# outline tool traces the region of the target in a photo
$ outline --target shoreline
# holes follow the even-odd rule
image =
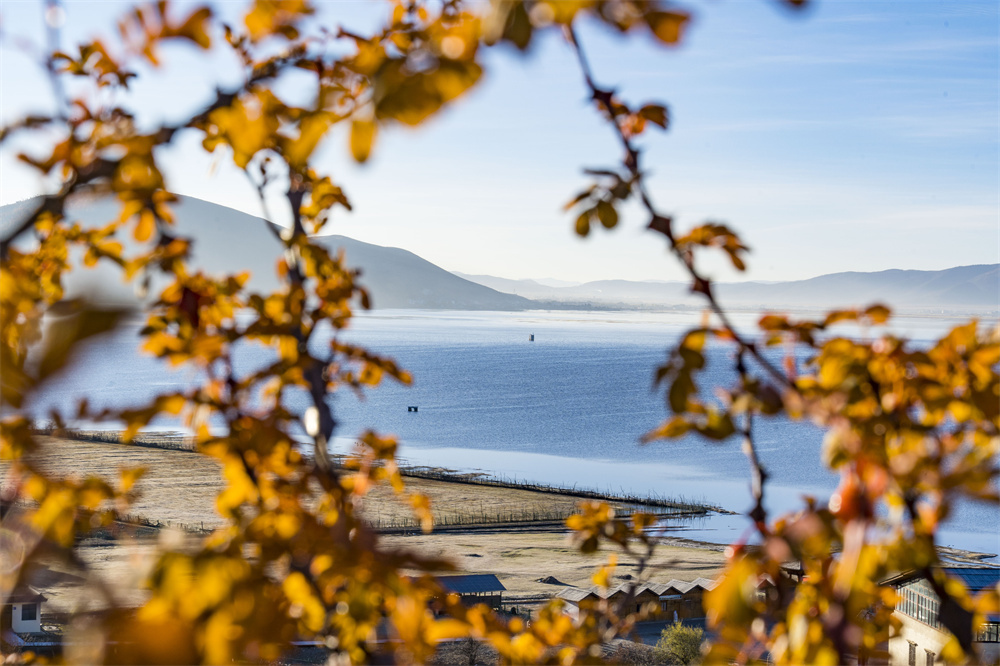
[[[483,516],[504,518],[520,511],[576,512],[576,501],[573,497],[517,488],[411,477],[407,482],[411,489],[431,497],[436,529],[424,535],[412,519],[409,504],[399,500],[389,488],[379,487],[357,500],[359,509],[371,523],[383,522],[378,538],[388,550],[410,551],[452,563],[458,573],[497,575],[508,591],[507,598],[529,608],[549,597],[566,585],[589,588],[593,572],[613,550],[605,546],[592,555],[582,555],[570,540],[562,519],[553,518],[547,521],[483,520]],[[138,446],[42,437],[38,451],[31,454],[36,465],[55,474],[114,476],[120,467],[146,466],[147,472],[135,486],[140,495],[123,518],[144,518],[143,522],[119,523],[79,541],[80,558],[129,605],[140,605],[146,598],[141,584],[155,560],[161,544],[193,543],[225,523],[215,510],[215,498],[223,483],[218,462],[204,455],[146,442]],[[716,577],[725,567],[725,545],[687,537],[665,525],[655,528],[656,543],[655,557],[642,572],[628,557],[619,562],[613,584],[628,582],[640,575],[654,582]],[[72,610],[87,600],[86,588],[79,588],[65,575],[73,573],[53,561],[40,572],[38,582],[56,609]],[[941,549],[941,555],[952,561],[976,563],[986,554]]]
[[[519,606],[533,607],[567,585],[589,588],[593,572],[613,550],[605,544],[597,553],[583,555],[571,541],[564,517],[576,512],[578,498],[520,488],[411,477],[407,479],[408,489],[429,496],[435,519],[435,531],[424,535],[413,518],[409,503],[400,500],[390,488],[380,485],[356,500],[358,510],[374,528],[387,551],[409,551],[451,563],[457,573],[497,575],[508,591],[504,596]],[[147,440],[139,446],[41,436],[38,449],[30,454],[31,462],[40,469],[56,475],[98,476],[113,480],[121,467],[145,467],[148,471],[136,484],[137,497],[121,520],[77,541],[81,561],[128,606],[139,606],[146,598],[142,585],[162,547],[192,545],[226,523],[215,511],[215,497],[224,484],[217,460],[177,448],[176,441],[163,448]],[[674,537],[670,525],[657,525],[657,552],[644,571],[654,582],[716,576],[725,566],[724,546]],[[90,598],[62,562],[46,561],[37,574],[36,585],[51,601],[53,612],[71,612]],[[616,569],[615,584],[632,580],[640,572],[635,563],[624,557]],[[530,512],[552,514],[548,520],[509,520]]]
[[[409,465],[402,461],[397,461],[402,476],[456,484],[492,487],[585,499],[605,501],[635,508],[652,509],[659,517],[683,518],[687,517],[696,518],[707,517],[713,514],[726,515],[740,515],[718,505],[659,496],[616,493],[586,488],[568,487],[508,479],[483,472],[464,472],[439,466]],[[129,446],[193,453],[197,453],[193,440],[181,432],[171,431],[152,433],[140,433],[128,444],[122,442],[120,430],[66,430],[58,432],[48,429],[35,429],[36,434],[77,441]],[[344,460],[346,456],[336,454],[335,459]]]

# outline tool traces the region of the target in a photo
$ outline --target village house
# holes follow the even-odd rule
[[[451,593],[459,595],[461,602],[468,605],[483,603],[496,610],[502,607],[502,596],[506,588],[494,574],[469,574],[465,575],[439,576],[438,580],[444,589]]]
[[[604,599],[617,604],[630,603],[628,610],[638,612],[645,608],[651,609],[651,619],[674,621],[703,618],[705,615],[702,603],[704,592],[715,587],[715,582],[705,578],[699,578],[691,582],[672,580],[664,584],[646,583],[636,586],[632,583],[624,583],[612,588],[602,588],[595,586],[587,590],[573,587],[566,587],[555,595],[566,603],[566,612],[573,617],[578,617],[581,608],[586,608]]]
[[[704,593],[714,588],[717,583],[705,578],[698,578],[691,582],[687,582],[674,579],[665,584],[650,584],[649,588],[658,595],[659,607],[656,616],[664,619],[676,621],[704,617],[703,600]]]
[[[940,600],[924,576],[920,573],[910,572],[897,575],[882,583],[893,587],[898,595],[898,601],[893,615],[901,621],[901,629],[898,635],[890,639],[888,646],[891,664],[899,666],[932,666],[941,662],[940,656],[942,649],[949,639],[950,634],[939,621]],[[1000,616],[994,615],[988,617],[985,624],[977,628],[974,638],[974,649],[980,663],[1000,663]],[[997,586],[1000,581],[1000,568],[979,566],[975,567],[946,567],[942,569],[948,576],[961,580],[972,594]]]
[[[42,624],[42,603],[47,599],[41,593],[25,585],[19,585],[3,601],[0,611],[0,640],[5,654],[27,650],[37,654],[55,654],[62,647],[61,634],[46,631]]]
[[[0,627],[5,633],[9,630],[16,634],[28,634],[41,633],[41,603],[46,600],[42,594],[27,586],[21,586],[13,591],[5,600],[0,615]]]

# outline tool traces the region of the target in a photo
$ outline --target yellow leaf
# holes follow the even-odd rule
[[[611,553],[607,563],[601,567],[593,574],[592,579],[595,585],[606,588],[611,586],[611,582],[614,571],[617,565],[617,556]]]
[[[865,315],[869,317],[874,324],[882,324],[887,322],[891,314],[890,308],[880,304],[871,306],[865,310]]]
[[[614,228],[618,222],[618,214],[613,205],[606,201],[601,201],[597,202],[596,210],[598,219],[605,228],[610,229]]]
[[[410,496],[410,503],[415,515],[420,521],[422,529],[425,533],[429,533],[432,529],[433,525],[433,516],[431,510],[431,501],[429,497],[416,493]]]
[[[207,23],[212,15],[211,10],[206,7],[201,7],[193,12],[184,22],[180,27],[174,30],[176,36],[188,39],[204,49],[208,49],[211,45],[211,41],[207,31]]]
[[[431,642],[437,642],[442,640],[460,638],[464,637],[469,635],[469,626],[465,623],[455,619],[436,620],[427,630],[428,638]]]
[[[145,242],[149,240],[155,228],[155,218],[150,210],[144,209],[140,214],[138,222],[136,224],[134,235],[135,239],[140,242]]]
[[[300,123],[300,133],[298,138],[290,142],[285,150],[285,156],[292,167],[299,168],[305,167],[314,150],[333,122],[333,115],[321,112],[304,117]]]
[[[160,405],[162,410],[175,415],[180,413],[184,408],[187,403],[186,399],[180,395],[172,395],[161,400]]]
[[[120,488],[121,492],[127,492],[131,490],[137,481],[141,479],[145,474],[147,469],[143,467],[137,467],[133,468],[125,468],[120,471],[120,479],[121,477]]]
[[[647,443],[659,439],[670,439],[680,437],[687,433],[691,428],[691,424],[681,417],[676,416],[661,424],[658,428],[643,435],[641,439],[642,443]]]
[[[244,21],[252,41],[257,41],[272,35],[281,35],[289,39],[295,39],[299,35],[294,25],[302,18],[313,13],[311,5],[305,0],[256,0],[252,9],[245,17]]]
[[[832,311],[825,317],[823,325],[825,326],[829,326],[841,321],[856,321],[858,317],[857,311],[851,310],[841,310],[839,311]]]
[[[376,122],[369,120],[354,120],[351,125],[350,142],[351,153],[355,160],[360,163],[364,163],[369,158],[375,139],[377,131]]]
[[[279,355],[283,361],[292,364],[298,362],[299,358],[298,347],[298,341],[293,336],[280,336],[278,340]]]

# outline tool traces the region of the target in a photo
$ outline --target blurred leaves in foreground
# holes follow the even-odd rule
[[[504,620],[484,606],[465,607],[433,579],[452,564],[385,546],[355,512],[358,499],[382,482],[407,499],[426,531],[432,528],[429,499],[408,492],[398,471],[394,438],[368,432],[347,465],[334,465],[327,454],[337,423],[329,397],[340,388],[363,391],[387,379],[408,383],[411,376],[389,359],[335,337],[320,353],[310,343],[320,328],[347,329],[356,305],[370,302],[355,270],[309,238],[353,206],[333,176],[320,171],[312,156],[329,136],[346,136],[349,155],[364,163],[397,125],[418,126],[454,103],[483,79],[483,49],[506,43],[524,52],[544,33],[561,34],[579,57],[583,79],[595,106],[622,142],[621,164],[585,172],[594,181],[571,200],[577,234],[621,226],[625,201],[639,202],[651,229],[686,270],[713,317],[686,334],[656,373],[670,417],[646,436],[647,442],[697,433],[715,441],[739,437],[750,462],[755,506],[750,516],[762,546],[732,545],[725,576],[704,601],[714,642],[704,658],[714,662],[841,663],[860,654],[874,656],[893,630],[893,595],[876,584],[891,571],[926,571],[939,597],[963,611],[942,619],[955,638],[941,658],[961,661],[976,625],[999,608],[995,589],[972,598],[960,583],[935,573],[935,532],[960,498],[996,502],[1000,344],[996,333],[972,321],[925,347],[880,331],[891,315],[884,306],[834,312],[814,321],[765,314],[754,337],[735,331],[700,266],[701,252],[721,251],[738,270],[746,269],[748,247],[730,226],[712,220],[683,232],[652,202],[636,145],[651,127],[668,128],[670,111],[658,101],[633,105],[595,82],[574,27],[583,20],[671,47],[684,40],[691,13],[673,3],[627,0],[500,0],[486,8],[457,0],[386,2],[385,22],[366,35],[320,24],[306,0],[257,0],[248,4],[241,25],[224,25],[209,6],[181,9],[164,1],[124,11],[117,34],[51,53],[46,65],[57,90],[73,91],[52,114],[27,117],[2,128],[0,142],[29,143],[42,151],[19,159],[61,184],[0,240],[0,363],[3,369],[0,456],[10,464],[6,484],[30,504],[31,539],[4,539],[11,556],[30,564],[43,550],[60,549],[71,561],[76,540],[125,512],[142,470],[122,470],[119,482],[56,476],[29,462],[37,437],[23,413],[37,387],[69,364],[82,341],[113,329],[122,314],[64,302],[63,281],[78,250],[86,266],[110,262],[143,291],[154,273],[168,280],[145,316],[141,347],[148,355],[199,370],[203,383],[121,412],[94,412],[83,399],[74,418],[119,420],[130,438],[162,413],[179,416],[196,437],[198,451],[219,460],[227,483],[216,504],[226,523],[191,550],[163,549],[149,580],[149,600],[136,611],[114,601],[66,656],[81,661],[185,663],[278,660],[295,640],[314,639],[345,661],[424,662],[440,640],[468,637],[491,643],[508,663],[598,661],[601,643],[629,632],[646,615],[631,604],[596,603],[572,620],[555,600],[530,621]],[[246,273],[207,275],[190,268],[191,241],[174,231],[171,193],[159,160],[184,134],[245,173],[256,192],[281,182],[293,225],[274,237],[280,287],[269,294],[248,291]],[[823,463],[841,474],[840,487],[826,506],[808,498],[800,512],[772,520],[764,510],[767,474],[755,455],[753,420],[779,416],[810,420],[827,430]],[[229,54],[243,66],[243,81],[176,123],[150,127],[128,105],[138,72],[170,65],[162,56],[168,43]],[[595,552],[605,543],[643,567],[655,545],[648,514],[620,518],[605,504],[587,503],[568,522],[583,553]],[[700,383],[707,344],[730,348],[739,381],[709,398]],[[113,197],[121,212],[100,227],[86,228],[66,213],[79,195]],[[233,348],[246,339],[275,349],[273,363],[244,377],[233,372]],[[294,72],[308,72],[310,87],[293,102],[281,96],[281,83]],[[306,391],[312,404],[302,414],[290,411],[283,397],[291,390]],[[781,573],[785,562],[799,561],[806,578],[793,585]],[[597,585],[608,585],[617,555],[593,576]],[[862,326],[863,336],[837,336],[845,321]],[[302,428],[313,442],[303,449],[292,436]],[[786,362],[773,364],[772,346],[784,348]],[[7,583],[28,569],[4,569]]]

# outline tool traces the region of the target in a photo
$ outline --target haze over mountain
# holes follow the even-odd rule
[[[781,282],[716,283],[716,292],[726,304],[747,308],[813,307],[820,308],[858,306],[878,301],[905,308],[951,308],[1000,309],[1000,264],[957,267],[938,271],[898,270],[835,273],[804,280]],[[510,280],[488,276],[459,274],[466,278],[497,290],[539,300],[549,300],[591,306],[693,306],[701,303],[685,282],[665,282],[613,280],[593,281],[570,287],[549,287],[532,280]]]
[[[566,308],[649,308],[700,307],[702,303],[683,282],[605,280],[579,284],[556,280],[514,280],[481,275],[453,274],[404,249],[377,246],[341,236],[321,236],[316,239],[332,250],[344,248],[349,265],[362,268],[362,283],[368,288],[377,309],[415,308],[471,310],[510,310]],[[825,308],[863,305],[878,301],[898,308],[1000,311],[1000,264],[958,267],[939,271],[891,270],[870,273],[852,272],[829,274],[806,280],[771,283],[753,282],[716,284],[718,293],[725,304],[742,308]],[[250,288],[266,292],[276,287],[275,265],[283,250],[263,219],[191,197],[181,197],[175,208],[177,234],[195,238],[192,265],[212,274],[251,270]],[[67,280],[68,296],[84,294],[102,302],[135,303],[132,287],[121,282],[120,270],[102,261],[96,269],[75,271]],[[94,227],[118,216],[118,203],[104,198],[71,204],[70,216]],[[31,209],[31,201],[0,207],[0,234],[4,235]],[[159,293],[163,279],[152,283],[151,293]],[[123,237],[127,251],[135,249],[135,242]],[[20,242],[31,243],[30,236]]]

